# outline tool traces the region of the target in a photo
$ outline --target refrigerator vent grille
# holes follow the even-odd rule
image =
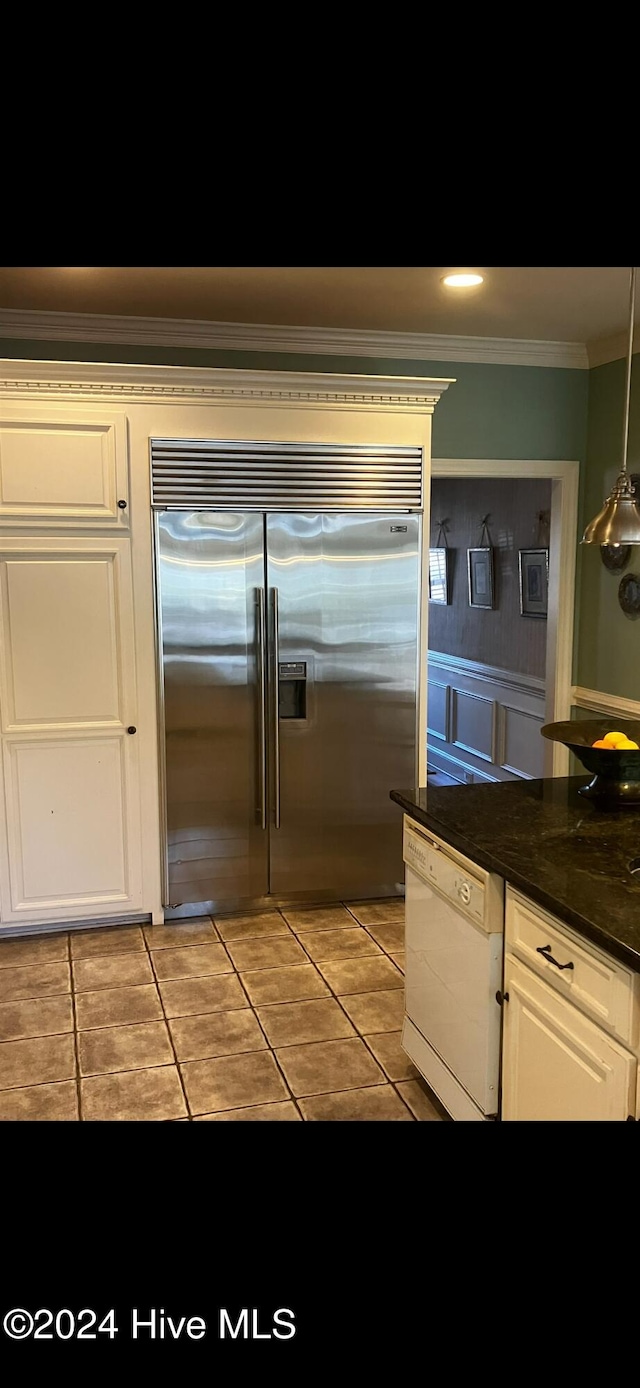
[[[255,443],[200,440],[151,439],[152,504],[157,509],[303,510],[422,509],[422,450],[418,447],[407,447],[259,442]]]

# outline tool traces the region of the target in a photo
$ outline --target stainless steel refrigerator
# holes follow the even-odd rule
[[[156,488],[156,548],[165,825],[165,908],[176,914],[291,901],[335,900],[392,895],[403,889],[401,816],[389,790],[416,783],[420,516],[407,510],[300,510],[162,509],[162,491]]]

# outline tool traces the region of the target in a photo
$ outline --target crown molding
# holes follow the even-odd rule
[[[116,344],[266,352],[286,352],[313,355],[339,355],[427,361],[454,361],[475,363],[588,369],[587,348],[581,343],[409,333],[234,323],[220,323],[189,320],[0,309],[0,337],[11,339],[108,343]]]
[[[94,363],[75,363],[0,359],[0,396],[74,399],[105,398],[141,403],[154,400],[257,404],[285,404],[289,406],[380,410],[431,414],[442,394],[453,382],[453,378],[438,378],[299,372],[242,371],[219,368],[202,368]]]

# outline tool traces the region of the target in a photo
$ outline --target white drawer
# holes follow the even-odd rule
[[[508,886],[506,896],[505,941],[507,950],[519,957],[544,978],[548,985],[571,1000],[582,1011],[631,1046],[637,1049],[640,1030],[640,979],[638,975],[598,948],[577,935],[568,927]]]

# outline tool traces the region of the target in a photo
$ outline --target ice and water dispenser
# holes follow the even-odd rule
[[[279,682],[279,716],[281,720],[288,719],[306,719],[307,715],[306,697],[307,675],[307,662],[280,662],[278,666]]]

